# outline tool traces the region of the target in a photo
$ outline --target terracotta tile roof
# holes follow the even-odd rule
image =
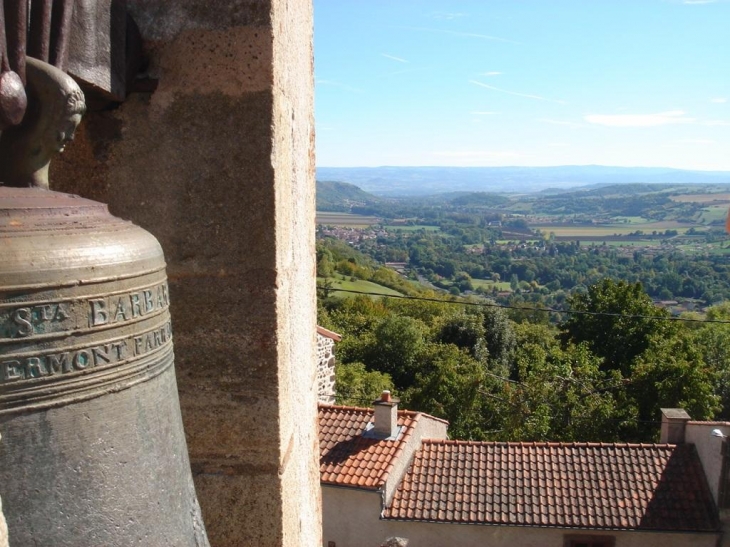
[[[316,329],[318,334],[322,336],[326,337],[338,342],[342,340],[342,336],[339,334],[329,330],[317,325]]]
[[[719,531],[717,513],[694,445],[587,444],[583,443],[486,443],[453,441],[424,441],[385,512],[385,518],[475,524],[541,526],[602,529],[630,529],[676,531]]]
[[[319,405],[320,475],[322,483],[371,489],[377,489],[384,485],[392,466],[394,459],[398,457],[403,447],[410,437],[418,417],[418,412],[398,411],[398,425],[403,426],[396,440],[382,440],[362,435],[373,418],[373,409],[326,405]]]

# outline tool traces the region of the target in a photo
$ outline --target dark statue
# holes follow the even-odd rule
[[[58,153],[63,151],[66,144],[72,140],[76,129],[86,109],[84,95],[76,82],[64,72],[46,63],[29,57],[26,61],[27,94],[29,104],[22,124],[7,128],[0,137],[0,180],[7,186],[30,186],[49,189],[48,170],[51,159]]]

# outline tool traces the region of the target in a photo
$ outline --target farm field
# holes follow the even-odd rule
[[[414,225],[410,226],[406,225],[385,225],[384,228],[391,232],[403,231],[401,232],[413,232],[421,230],[437,232],[441,229],[438,226],[424,225]]]
[[[392,296],[401,296],[402,294],[389,288],[369,281],[360,280],[350,281],[350,278],[336,273],[335,277],[329,278],[332,283],[332,288],[372,293],[377,293]],[[357,295],[351,293],[337,292],[333,292],[332,295],[340,298],[349,298]],[[318,286],[321,286],[325,279],[317,276]]]
[[[726,202],[730,202],[730,193],[708,193],[704,194],[692,194],[674,195],[669,198],[673,201],[687,203],[701,203]]]
[[[319,224],[354,227],[365,227],[380,223],[381,219],[371,216],[358,215],[349,213],[325,212],[318,212],[316,214],[316,223]]]
[[[509,282],[495,282],[491,280],[476,279],[472,279],[472,283],[475,288],[482,287],[486,289],[490,289],[496,286],[497,290],[502,291],[509,291],[511,290]]]
[[[705,224],[714,223],[721,223],[725,218],[728,211],[727,209],[727,205],[710,205],[703,210],[700,216],[699,221]]]
[[[655,247],[660,244],[658,240],[609,240],[604,243],[610,247]]]
[[[578,225],[574,226],[534,225],[530,226],[535,229],[539,229],[544,233],[548,234],[552,232],[557,237],[570,237],[578,239],[582,236],[589,237],[597,237],[617,235],[627,235],[641,229],[644,233],[650,233],[654,231],[662,232],[668,229],[677,230],[680,234],[683,233],[692,226],[685,223],[681,223],[676,221],[663,221],[659,222],[652,222],[629,224],[622,223],[618,224],[587,226]]]

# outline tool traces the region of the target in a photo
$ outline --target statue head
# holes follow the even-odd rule
[[[58,153],[63,151],[67,143],[71,141],[86,109],[83,92],[72,78],[62,71],[46,63],[29,57],[26,62],[26,70],[28,105],[24,119],[20,125],[6,129],[0,137],[0,182],[9,186],[32,186],[48,189],[48,169],[52,158]]]

